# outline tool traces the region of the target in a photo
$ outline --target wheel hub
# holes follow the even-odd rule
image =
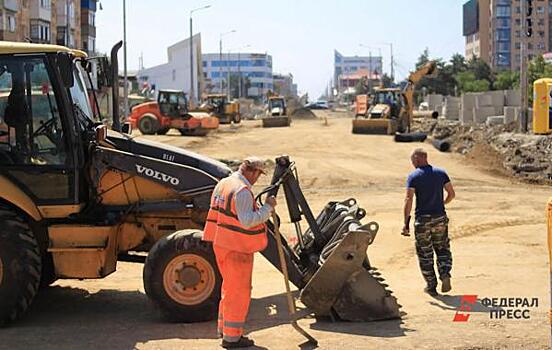
[[[199,284],[201,280],[201,272],[194,266],[188,266],[184,265],[181,269],[176,271],[177,276],[178,274],[178,279],[176,282],[181,284],[185,288],[192,288]]]
[[[186,305],[195,305],[199,304],[208,298],[213,291],[216,282],[215,271],[209,262],[204,258],[198,255],[192,254],[183,254],[173,258],[166,266],[163,275],[163,283],[165,291],[169,297],[178,303]]]

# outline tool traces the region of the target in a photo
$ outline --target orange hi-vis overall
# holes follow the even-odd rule
[[[211,206],[207,218],[203,240],[212,241],[218,267],[223,279],[221,295],[219,306],[218,333],[222,335],[224,340],[231,342],[239,341],[242,336],[250,302],[253,264],[253,253],[263,250],[267,246],[266,225],[262,224],[247,228],[239,223],[235,203],[236,194],[242,190],[247,190],[253,198],[253,194],[244,182],[238,176],[234,175],[222,180],[214,190],[211,200]],[[259,210],[253,199],[253,210]]]

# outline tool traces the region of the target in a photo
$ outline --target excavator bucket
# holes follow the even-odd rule
[[[363,226],[360,221],[366,216],[366,211],[359,207],[355,199],[349,199],[339,202],[329,202],[316,218],[312,214],[295,176],[296,168],[286,155],[276,159],[276,167],[271,185],[263,192],[274,196],[282,186],[291,222],[295,225],[298,244],[291,248],[283,236],[289,278],[300,290],[300,299],[307,308],[317,316],[348,321],[370,321],[400,318],[400,306],[394,296],[386,289],[387,285],[371,265],[367,255],[368,247],[374,241],[380,225],[373,221]],[[276,250],[275,235],[269,224],[270,233],[268,245],[263,254],[275,267],[281,270]],[[304,217],[308,223],[308,229],[303,233],[299,221]]]
[[[352,134],[372,134],[389,135],[394,133],[395,126],[396,122],[394,120],[386,119],[375,119],[357,118],[353,120]]]
[[[262,119],[262,126],[263,128],[276,127],[286,127],[290,125],[290,118],[287,116],[269,116]]]

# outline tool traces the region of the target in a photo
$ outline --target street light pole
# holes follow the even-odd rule
[[[528,126],[528,82],[526,69],[527,61],[526,53],[527,47],[526,34],[527,36],[527,25],[526,18],[527,5],[525,0],[522,0],[520,6],[521,6],[522,26],[522,33],[520,43],[520,82],[521,104],[519,120],[520,131],[527,132]]]
[[[204,9],[210,8],[211,6],[212,5],[207,5],[202,7],[194,9],[190,11],[189,25],[190,25],[189,31],[190,33],[190,37],[189,41],[190,41],[189,47],[190,53],[190,93],[189,100],[190,104],[193,104],[194,100],[194,73],[193,50],[193,27],[192,14],[197,11]],[[199,92],[198,90],[198,94],[199,96]],[[199,81],[199,76],[198,79]]]
[[[223,86],[222,67],[222,37],[228,34],[236,32],[236,30],[231,30],[231,31],[220,33],[219,38],[219,72],[220,86],[219,90],[221,95],[223,92]]]

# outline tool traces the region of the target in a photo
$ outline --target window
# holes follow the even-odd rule
[[[511,13],[511,9],[510,6],[504,5],[498,5],[496,8],[496,16],[499,17],[510,17]]]
[[[532,50],[533,48],[533,44],[531,43],[527,43],[527,49]]]
[[[7,28],[9,32],[15,32],[16,28],[16,21],[14,16],[12,15],[7,15]]]
[[[510,32],[509,30],[501,29],[497,29],[495,33],[495,36],[496,40],[509,40],[510,38]]]
[[[510,18],[499,18],[496,20],[496,24],[497,28],[510,28]],[[516,25],[519,25],[519,19],[516,20]]]
[[[537,14],[544,14],[545,10],[544,12],[544,7],[542,6],[538,6],[537,9]]]
[[[540,38],[544,38],[545,34],[545,32],[544,31],[540,31],[539,30],[538,35]]]
[[[516,26],[520,26],[521,24],[521,19],[517,18],[519,19],[515,19],[515,22]]]
[[[515,49],[517,49],[517,50],[521,49],[521,43],[517,42],[515,44]]]
[[[41,7],[46,9],[50,9],[51,4],[50,1],[51,0],[40,0],[40,5]]]
[[[88,18],[88,24],[91,26],[95,26],[95,13],[91,11],[89,11]]]
[[[536,46],[537,50],[544,50],[545,48],[545,44],[541,42],[539,44],[538,42]]]
[[[42,58],[19,58],[0,58],[0,71],[4,71],[0,78],[0,90],[5,91],[0,98],[0,165],[64,165],[66,160],[66,151],[59,111],[46,66]]]
[[[515,30],[515,36],[516,38],[520,38],[521,37],[521,33],[518,29],[516,32]]]

